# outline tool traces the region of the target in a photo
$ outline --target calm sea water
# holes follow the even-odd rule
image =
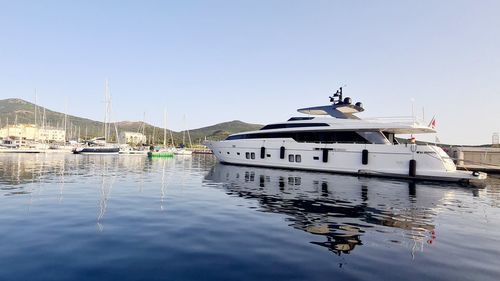
[[[329,174],[221,165],[211,156],[178,157],[170,159],[149,159],[139,156],[94,156],[51,154],[34,155],[0,155],[0,280],[500,280],[500,183],[494,180],[486,189],[473,189],[447,185],[415,184],[392,180],[361,178]]]

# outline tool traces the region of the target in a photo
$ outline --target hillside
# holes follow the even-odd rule
[[[8,99],[0,100],[0,127],[10,124],[35,124],[35,104],[21,99]],[[193,144],[199,144],[205,137],[211,139],[222,139],[233,133],[259,129],[263,125],[251,124],[236,120],[222,123],[211,126],[189,130]],[[81,138],[91,138],[103,135],[103,122],[93,120],[70,115],[67,115],[67,133],[69,137],[74,138],[78,136]],[[118,131],[127,131],[138,132],[144,125],[145,133],[149,139],[154,135],[155,142],[159,143],[163,142],[163,128],[156,127],[146,123],[135,121],[122,121],[115,123]],[[45,112],[45,125],[53,127],[64,128],[64,114],[38,106],[36,119],[38,124],[42,124],[43,117]],[[183,132],[176,132],[172,132],[176,145],[182,141]],[[116,137],[114,126],[112,126],[111,135],[112,141]]]
[[[190,130],[190,134],[192,139],[194,143],[198,143],[206,137],[214,140],[218,140],[226,138],[230,134],[241,132],[259,130],[263,125],[251,124],[236,120],[228,122],[220,123],[215,125],[201,128]]]

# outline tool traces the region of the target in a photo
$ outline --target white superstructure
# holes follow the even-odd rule
[[[294,117],[285,122],[267,125],[260,130],[230,135],[225,141],[207,141],[206,145],[211,149],[220,162],[234,164],[334,172],[373,176],[385,176],[416,179],[424,179],[463,182],[480,181],[486,178],[486,174],[458,171],[450,157],[440,147],[428,145],[418,145],[414,143],[398,143],[395,134],[408,134],[435,133],[435,129],[418,123],[411,119],[360,119],[353,114],[364,111],[361,103],[351,104],[351,98],[342,99],[341,89],[331,99],[332,105],[299,109],[299,112],[314,115],[328,115],[332,117]]]

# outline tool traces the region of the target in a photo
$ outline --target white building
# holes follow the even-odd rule
[[[147,143],[146,142],[147,138],[146,137],[144,134],[136,132],[121,132],[119,135],[119,143],[122,144],[130,144],[134,145]]]
[[[32,141],[57,142],[65,142],[65,132],[63,129],[51,128],[39,128],[32,124],[20,124],[18,125],[9,125],[4,127],[0,129],[0,138],[3,139],[21,140]]]

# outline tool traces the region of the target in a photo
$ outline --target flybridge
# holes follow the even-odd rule
[[[343,119],[359,119],[358,117],[353,114],[359,113],[364,111],[363,105],[361,102],[357,102],[354,104],[352,104],[352,98],[348,97],[343,98],[342,87],[340,87],[333,96],[329,96],[332,105],[320,106],[298,109],[298,112],[310,115],[329,115],[336,118]]]

